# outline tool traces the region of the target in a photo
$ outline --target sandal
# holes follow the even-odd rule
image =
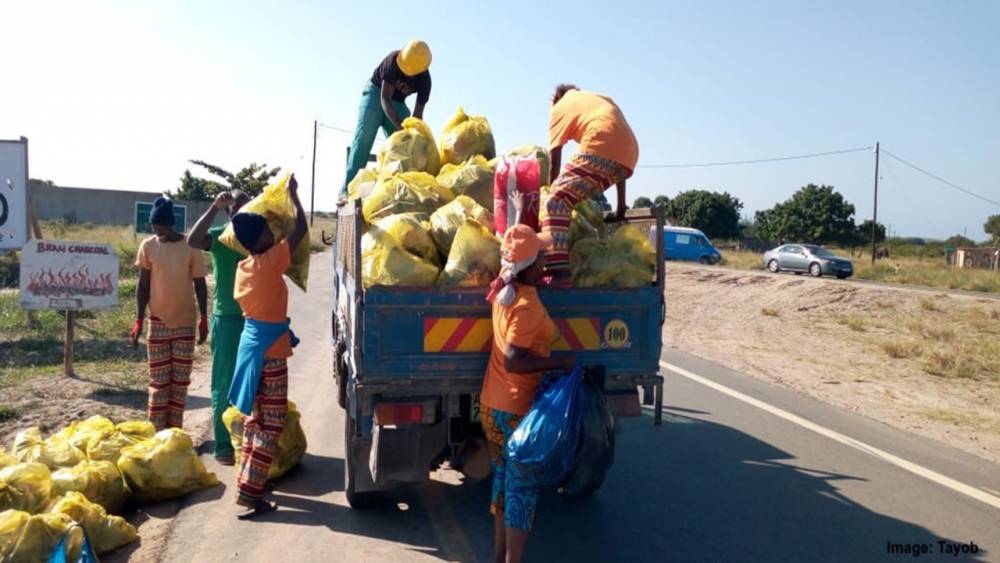
[[[263,500],[259,500],[253,508],[243,513],[237,515],[238,520],[248,520],[276,511],[278,506],[274,503]]]

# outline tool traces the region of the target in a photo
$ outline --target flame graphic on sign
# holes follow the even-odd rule
[[[29,293],[40,296],[62,296],[66,297],[83,295],[92,296],[104,296],[112,294],[114,289],[110,273],[104,273],[97,276],[91,276],[88,267],[84,265],[74,272],[63,269],[55,272],[51,269],[36,272],[30,275],[28,285],[26,289]]]

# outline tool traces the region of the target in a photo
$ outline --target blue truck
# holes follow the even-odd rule
[[[491,313],[484,288],[363,287],[361,241],[363,222],[360,199],[344,205],[338,213],[334,249],[333,371],[340,405],[345,409],[345,492],[351,508],[365,508],[380,502],[381,492],[400,485],[427,481],[434,470],[445,463],[457,469],[469,463],[468,451],[477,451],[485,458],[485,448],[469,447],[475,443],[484,444],[478,402],[492,339]],[[636,289],[603,289],[541,290],[541,297],[561,332],[553,353],[575,353],[582,364],[605,366],[605,395],[615,416],[640,416],[640,388],[643,402],[654,406],[654,424],[660,424],[663,378],[658,374],[665,310],[662,236],[657,238],[657,277],[648,286]],[[663,229],[663,218],[650,214],[645,217],[630,217],[627,221],[642,221],[642,228]]]

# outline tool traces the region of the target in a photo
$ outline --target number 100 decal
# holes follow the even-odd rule
[[[614,319],[606,324],[604,330],[604,342],[606,347],[612,349],[622,349],[630,346],[630,335],[628,325],[623,321],[619,319]]]

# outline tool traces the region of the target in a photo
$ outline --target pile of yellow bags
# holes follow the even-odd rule
[[[445,124],[440,141],[440,163],[461,164],[476,155],[484,156],[487,160],[496,157],[495,145],[491,127],[484,116],[470,116],[465,113],[463,108],[459,107],[451,119]]]
[[[362,238],[361,244],[362,256],[362,282],[365,287],[380,286],[393,286],[426,287],[434,285],[438,277],[440,269],[438,265],[407,250],[397,237],[373,224]],[[429,235],[425,229],[424,234]]]
[[[626,225],[618,228],[609,238],[599,237],[589,237],[579,240],[571,247],[570,260],[573,282],[576,287],[600,287],[636,288],[650,285],[655,275],[656,265],[656,255],[651,243],[644,233],[638,228],[632,225]]]
[[[285,425],[279,437],[276,453],[268,473],[268,479],[276,479],[286,473],[301,461],[307,448],[306,437],[300,422],[301,416],[294,402],[288,400],[288,413]],[[230,433],[231,442],[235,452],[237,464],[241,456],[244,415],[234,407],[229,407],[223,414],[223,421]]]
[[[70,516],[62,513],[48,513],[31,515],[27,512],[16,510],[7,510],[0,513],[0,560],[16,562],[34,562],[45,563],[49,560],[50,555],[63,537],[69,534],[66,542],[68,561],[77,561],[82,547],[84,531]]]
[[[377,220],[370,226],[368,232],[373,234],[383,232],[391,236],[407,251],[437,266],[441,265],[441,258],[431,233],[431,222],[427,214],[421,213],[401,213]]]
[[[13,509],[33,513],[41,512],[48,503],[51,495],[52,486],[51,473],[45,465],[38,463],[18,463],[6,467],[0,470],[0,510]]]
[[[107,553],[134,541],[137,537],[137,532],[134,526],[121,517],[108,514],[104,507],[89,500],[83,494],[76,492],[69,492],[56,501],[50,509],[49,514],[64,515],[83,527],[94,550],[98,553]]]
[[[438,182],[444,187],[450,189],[455,196],[464,195],[469,197],[492,213],[494,208],[494,186],[495,164],[488,160],[483,155],[476,155],[466,161],[458,164],[449,163],[444,165],[437,177]]]
[[[433,134],[425,122],[415,117],[407,117],[402,123],[402,129],[391,134],[380,150],[378,156],[378,164],[381,178],[387,177],[397,173],[420,171],[435,175],[439,172],[441,163],[437,148],[435,144]]]
[[[100,505],[111,512],[116,513],[123,507],[130,494],[121,473],[114,462],[106,461],[85,461],[72,468],[65,468],[55,471],[51,476],[51,489],[53,498],[61,496],[70,492],[77,492],[82,494],[91,501]]]
[[[19,461],[29,463],[35,462],[43,464],[51,469],[74,466],[85,459],[85,454],[67,440],[64,436],[54,435],[46,440],[42,440],[40,428],[33,427],[17,433],[12,444],[12,453]]]
[[[430,214],[442,205],[451,201],[454,197],[450,190],[441,186],[433,175],[419,171],[410,171],[382,178],[371,194],[364,201],[362,209],[365,220],[369,223],[395,214],[416,212]]]
[[[207,471],[194,450],[191,438],[180,429],[168,428],[157,433],[151,438],[122,449],[117,465],[135,499],[146,504],[179,497],[200,489],[218,485],[218,480],[214,474]]]
[[[292,232],[295,222],[295,209],[288,191],[287,186],[290,175],[286,174],[280,181],[265,188],[262,192],[241,208],[240,212],[254,213],[265,217],[269,228],[277,241],[284,238]],[[310,239],[307,233],[297,247],[292,250],[291,264],[285,274],[297,285],[305,291],[307,282],[310,256]],[[239,242],[230,223],[219,239],[220,243],[245,256],[250,254]]]

